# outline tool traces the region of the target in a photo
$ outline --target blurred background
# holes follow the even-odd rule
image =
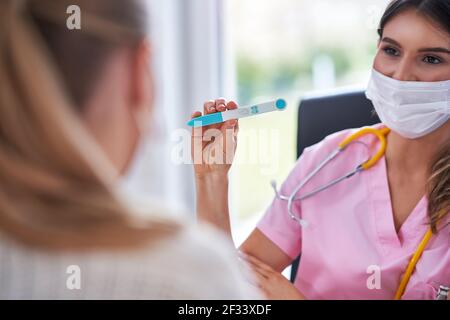
[[[240,137],[235,162],[230,174],[230,207],[235,240],[238,244],[245,239],[274,197],[269,181],[276,180],[281,185],[296,160],[296,119],[299,102],[304,95],[319,95],[355,87],[363,88],[367,83],[376,49],[378,21],[387,5],[388,0],[170,0],[158,1],[150,1],[153,18],[152,32],[154,71],[159,92],[156,103],[156,119],[153,132],[124,184],[131,195],[155,198],[171,203],[176,212],[194,213],[195,207],[195,192],[191,165],[185,162],[190,158],[188,141],[189,129],[185,124],[193,110],[202,110],[203,101],[220,97],[236,100],[241,106],[281,98],[288,100],[288,110],[240,121]]]

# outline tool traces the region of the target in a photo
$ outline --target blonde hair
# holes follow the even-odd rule
[[[83,126],[77,113],[95,81],[94,75],[100,71],[102,60],[117,46],[131,45],[143,39],[145,33],[137,15],[140,7],[139,1],[107,0],[40,0],[36,1],[2,0],[0,4],[0,230],[18,240],[30,245],[52,248],[68,248],[85,249],[103,247],[132,247],[173,234],[178,230],[178,225],[168,220],[154,218],[147,220],[134,215],[115,193],[113,185],[116,172]],[[82,11],[82,30],[70,31],[65,27],[66,9],[69,4],[78,4]],[[89,71],[82,67],[86,62],[84,55],[90,55],[91,61]],[[77,50],[66,50],[64,43]]]

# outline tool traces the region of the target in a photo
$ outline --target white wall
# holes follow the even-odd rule
[[[222,96],[233,97],[234,70],[232,61],[225,58],[233,56],[225,51],[227,36],[224,26],[223,0],[150,0],[152,16],[153,71],[156,82],[157,95],[155,105],[152,130],[150,139],[141,150],[125,184],[126,189],[134,196],[138,195],[145,198],[155,197],[173,206],[178,213],[181,208],[193,214],[195,207],[195,193],[192,166],[187,164],[176,165],[171,160],[171,152],[176,142],[170,139],[174,132],[181,128],[188,129],[185,124],[194,110],[202,110],[202,104],[206,100]]]

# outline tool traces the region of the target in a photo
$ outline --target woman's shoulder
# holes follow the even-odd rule
[[[347,129],[336,132],[329,135],[319,142],[313,145],[306,147],[296,162],[288,177],[288,186],[295,186],[305,175],[313,170],[333,152],[337,149],[340,143],[346,138],[362,129],[368,126],[364,127]],[[374,146],[375,137],[371,135],[366,135],[357,139],[370,146]],[[379,129],[384,126],[381,124],[375,124],[369,128]],[[340,161],[346,161],[342,157]]]
[[[250,287],[244,278],[243,272],[239,266],[236,252],[231,243],[221,232],[208,225],[185,221],[181,221],[179,231],[172,236],[161,239],[159,243],[153,243],[121,256],[118,260],[128,268],[140,275],[141,291],[140,298],[169,299],[248,299],[257,298],[258,294]]]
[[[156,199],[147,200],[141,199],[139,213],[147,216],[150,211],[150,218],[161,217],[170,223],[177,225],[178,230],[170,236],[162,238],[156,242],[150,241],[147,246],[135,250],[138,255],[142,252],[150,258],[155,269],[159,268],[172,277],[179,278],[180,283],[192,282],[192,287],[197,288],[207,285],[208,288],[203,288],[202,296],[205,297],[226,299],[231,298],[248,298],[260,296],[252,290],[244,279],[243,269],[239,267],[237,253],[230,240],[224,233],[209,224],[199,223],[193,219],[192,215],[185,211],[178,209],[175,216],[173,208],[169,208]],[[139,203],[136,198],[134,204]],[[208,292],[207,296],[203,295]]]
[[[218,230],[206,224],[188,223],[183,223],[179,233],[171,239],[166,239],[153,254],[159,257],[161,266],[171,274],[172,281],[186,284],[186,289],[191,292],[187,294],[187,298],[218,299],[246,299],[257,298],[258,294],[250,287],[244,278],[243,270],[239,267],[237,253],[230,240]]]
[[[356,128],[351,128],[332,133],[319,142],[309,147],[305,148],[304,153],[307,154],[324,153],[328,153],[333,150],[337,148],[340,143],[349,136],[365,128],[370,128],[379,129],[384,126],[381,124],[375,124],[375,125]],[[364,137],[360,139],[364,139],[366,143],[368,137]],[[370,136],[369,138],[375,138]]]
[[[317,143],[304,149],[302,154],[299,159],[302,161],[303,166],[309,161],[317,166],[317,161],[321,161],[325,159],[330,153],[337,149],[340,143],[345,139],[351,135],[363,129],[368,127],[370,128],[379,129],[384,126],[381,124],[375,124],[375,125],[356,128],[351,128],[342,130],[331,134],[325,137],[324,139]],[[371,145],[373,141],[377,137],[370,135],[366,135],[357,139],[364,142],[369,145]]]
[[[3,270],[8,270],[8,279],[1,279],[5,272],[0,273],[1,298],[49,299],[221,299],[245,299],[256,298],[257,294],[251,289],[242,276],[233,248],[220,233],[211,227],[177,220],[180,226],[177,232],[169,237],[164,237],[157,241],[151,241],[136,248],[115,250],[105,249],[79,252],[73,251],[50,251],[25,246],[2,234],[0,246],[0,258]],[[29,286],[29,280],[34,284],[30,291],[21,290]],[[79,281],[79,288],[75,285]],[[71,284],[76,287],[71,289]]]

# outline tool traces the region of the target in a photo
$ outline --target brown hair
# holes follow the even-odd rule
[[[444,221],[444,217],[448,217],[450,210],[450,140],[441,152],[436,158],[436,160],[432,168],[432,174],[428,186],[428,209],[431,227],[435,234],[438,230],[437,226],[439,221]],[[448,222],[440,227],[442,228],[449,224]]]
[[[431,166],[431,176],[428,182],[428,210],[429,222],[434,233],[438,233],[438,223],[445,220],[449,215],[450,209],[450,138],[448,142],[444,147]],[[400,13],[409,9],[413,9],[433,21],[450,35],[450,0],[392,0],[388,6],[381,19],[378,31],[379,36],[382,37],[384,27],[390,20]]]
[[[0,230],[25,244],[51,248],[60,248],[135,247],[172,234],[180,227],[173,222],[162,218],[143,219],[133,213],[116,194],[113,187],[115,172],[103,153],[83,126],[77,114],[97,80],[96,75],[102,71],[102,63],[115,48],[135,45],[144,39],[147,30],[144,4],[137,0],[27,0],[1,0],[0,5]],[[80,6],[82,13],[82,30],[70,31],[66,26],[66,8],[72,4]]]

